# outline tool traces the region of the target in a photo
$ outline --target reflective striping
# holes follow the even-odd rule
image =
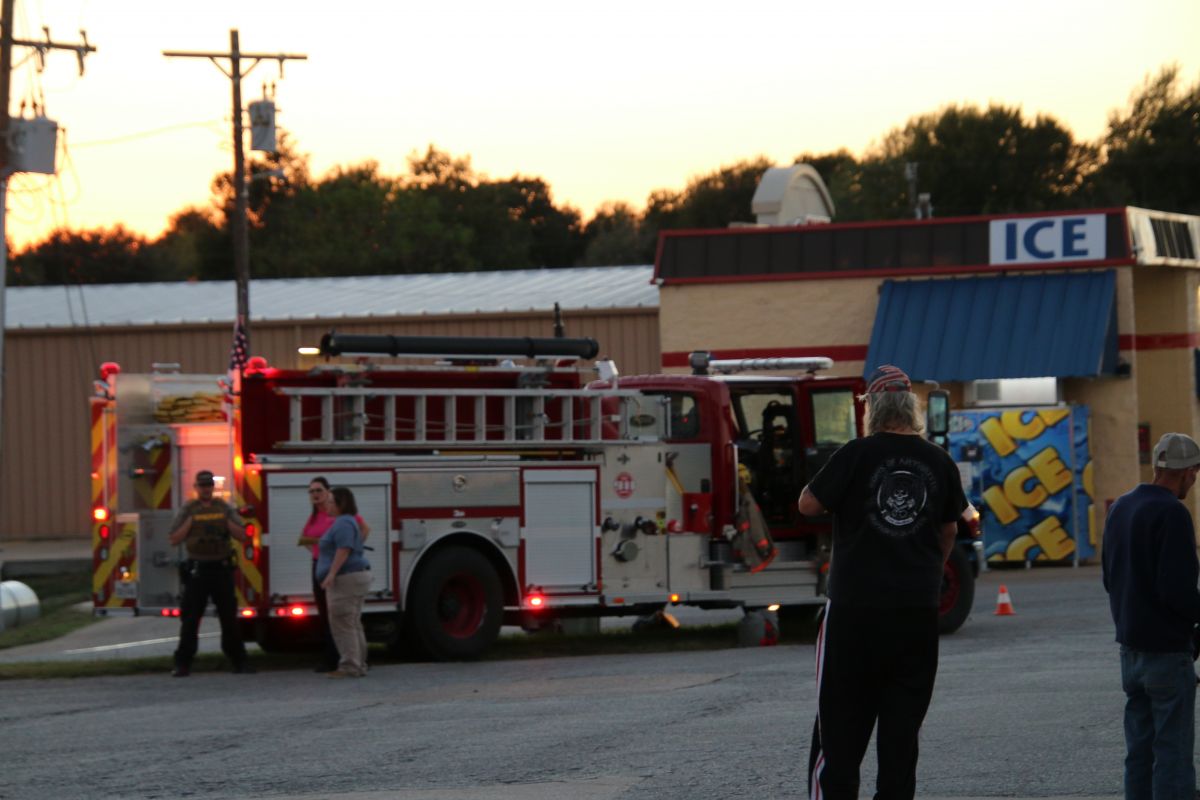
[[[237,554],[238,566],[248,586],[257,594],[261,594],[263,583],[262,575],[257,565],[245,558],[243,551],[239,549]]]
[[[245,501],[249,504],[257,505],[261,503],[262,493],[262,477],[261,472],[257,469],[246,470],[244,478],[245,488]]]
[[[172,449],[168,440],[164,439],[156,446],[148,452],[135,450],[133,454],[135,466],[145,471],[134,479],[133,483],[141,508],[159,510],[170,510],[173,506],[171,493],[173,484]]]
[[[113,537],[108,558],[95,569],[93,577],[93,594],[97,593],[107,585],[113,572],[126,555],[130,555],[136,539],[136,532],[133,525],[124,524],[119,527],[117,535]],[[94,536],[94,541],[99,541],[99,536],[97,532]],[[107,605],[114,605],[111,601],[117,598],[111,598]]]

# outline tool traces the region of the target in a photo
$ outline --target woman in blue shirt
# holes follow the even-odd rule
[[[362,607],[371,582],[370,567],[364,555],[362,534],[355,517],[358,510],[353,493],[348,488],[336,487],[332,494],[339,515],[317,543],[319,553],[316,574],[322,588],[326,591],[330,629],[340,657],[338,668],[328,673],[330,678],[363,677],[366,673],[367,644],[362,624]]]

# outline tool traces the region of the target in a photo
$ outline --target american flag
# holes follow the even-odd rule
[[[243,320],[240,316],[235,323],[233,338],[231,342],[229,372],[240,371],[246,366],[248,359],[249,342]]]

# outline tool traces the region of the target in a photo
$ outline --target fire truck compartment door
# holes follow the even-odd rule
[[[175,512],[170,510],[137,511],[138,527],[136,583],[137,587],[137,604],[140,609],[157,609],[175,607],[179,605],[181,591],[179,565],[185,554],[182,546],[172,546],[168,540]]]
[[[525,523],[522,533],[525,557],[525,580],[527,585],[538,586],[548,591],[596,591],[596,540],[600,532],[596,520],[596,471],[589,469],[563,469],[559,470],[529,470],[524,473],[525,508]]]
[[[343,486],[352,490],[361,517],[370,526],[371,532],[365,544],[373,549],[364,552],[371,567],[372,581],[370,589],[372,593],[390,589],[390,579],[388,566],[391,472],[370,472],[321,470],[317,472],[293,472],[269,474],[267,478],[267,493],[269,532],[269,568],[267,594],[275,596],[312,596],[312,548],[298,546],[297,541],[311,513],[307,490],[312,478],[323,475],[333,487]]]

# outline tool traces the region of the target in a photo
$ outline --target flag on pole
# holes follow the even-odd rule
[[[235,323],[233,338],[231,343],[229,372],[242,371],[248,362],[248,352],[249,346],[247,333],[242,319],[240,316]]]

